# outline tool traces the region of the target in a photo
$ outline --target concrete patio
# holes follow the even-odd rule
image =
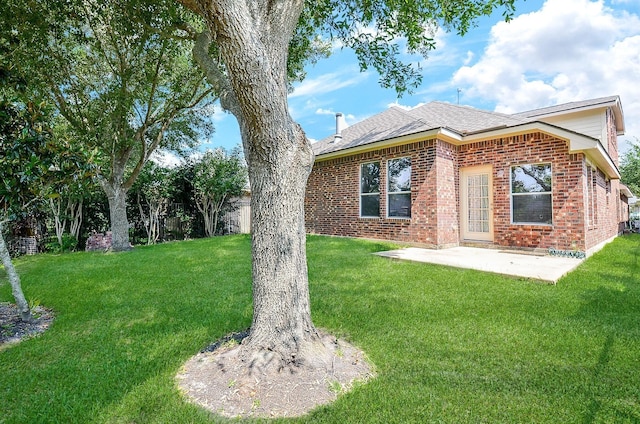
[[[493,249],[466,247],[457,247],[438,250],[411,247],[401,249],[375,253],[381,256],[390,258],[443,265],[454,267],[472,269],[519,277],[528,278],[555,283],[563,276],[577,267],[582,263],[582,259],[559,257],[548,255],[544,256]]]

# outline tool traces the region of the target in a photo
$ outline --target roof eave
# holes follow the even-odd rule
[[[626,196],[627,198],[631,198],[635,197],[634,195],[626,185],[622,184],[620,184],[620,193]]]
[[[333,152],[317,155],[315,160],[325,160],[348,156],[362,152],[369,151],[420,141],[437,138],[455,145],[460,145],[478,141],[520,135],[539,131],[567,141],[570,153],[584,153],[594,162],[612,179],[620,179],[620,174],[617,167],[602,145],[599,140],[543,122],[537,121],[509,127],[503,127],[466,135],[462,135],[448,128],[439,128],[390,139],[383,140]]]
[[[605,172],[610,179],[620,179],[621,175],[617,167],[609,155],[603,147],[601,143],[598,141],[597,145],[594,147],[586,149],[580,149],[571,151],[571,153],[575,153],[580,152],[584,153],[587,157],[597,164],[599,168]]]
[[[617,135],[625,135],[625,126],[624,115],[620,98],[618,97],[613,108],[612,107],[616,120],[616,125]]]
[[[625,131],[624,115],[620,98],[619,96],[614,96],[616,97],[600,103],[592,104],[584,106],[576,107],[572,109],[556,111],[548,113],[542,113],[535,115],[528,115],[532,119],[539,119],[584,111],[600,109],[610,107],[614,114],[615,118],[617,135],[624,135]]]
[[[556,126],[542,122],[537,121],[531,123],[475,134],[464,137],[465,142],[477,141],[487,139],[524,134],[539,131],[567,141],[569,146],[569,153],[584,153],[604,171],[610,179],[620,179],[620,174],[617,167],[606,150],[598,139],[597,139]]]
[[[442,133],[443,128],[438,128],[393,138],[385,139],[370,143],[364,144],[330,152],[318,154],[316,156],[316,160],[325,160],[343,157],[367,151],[377,150],[418,141],[423,141],[436,138],[440,134]],[[444,138],[451,138],[450,132],[455,138],[455,133],[446,130]]]

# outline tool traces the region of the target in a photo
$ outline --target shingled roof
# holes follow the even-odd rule
[[[341,139],[336,139],[334,134],[313,144],[313,149],[316,155],[328,154],[371,144],[432,131],[446,130],[462,137],[500,129],[505,129],[539,121],[553,115],[591,109],[611,105],[617,105],[614,109],[620,117],[616,121],[620,126],[619,131],[624,131],[624,121],[618,95],[589,100],[569,103],[527,111],[511,115],[477,109],[470,107],[435,101],[408,110],[395,106],[344,129],[341,133]]]
[[[425,131],[435,128],[418,119],[416,119],[398,107],[392,107],[384,111],[346,128],[341,132],[342,138],[339,142],[335,142],[335,135],[332,135],[320,141],[313,144],[313,148],[316,155],[350,148],[385,140]]]
[[[486,111],[466,106],[462,106],[441,102],[436,101],[408,110],[407,113],[413,117],[431,123],[432,128],[447,128],[461,135],[485,131],[491,129],[500,128],[519,125],[530,121],[527,119],[514,117],[510,115]]]
[[[313,144],[314,152],[318,155],[352,148],[382,141],[438,129],[446,129],[462,135],[480,132],[492,129],[508,127],[530,122],[531,119],[481,110],[470,107],[435,101],[409,110],[394,106],[382,112],[344,129],[341,134],[343,138],[336,143],[334,134]]]

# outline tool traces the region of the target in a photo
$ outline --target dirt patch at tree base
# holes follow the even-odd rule
[[[9,347],[27,338],[32,337],[45,331],[54,319],[54,315],[52,310],[41,306],[37,306],[32,309],[33,320],[30,322],[25,322],[21,320],[19,311],[16,305],[6,302],[0,302],[0,351]]]
[[[340,395],[349,391],[356,384],[362,383],[373,377],[373,371],[363,352],[346,342],[324,334],[323,343],[332,351],[332,361],[324,368],[285,368],[277,373],[264,374],[258,371],[249,372],[247,364],[239,358],[239,346],[234,343],[224,344],[211,352],[207,348],[190,359],[177,376],[178,385],[189,400],[219,415],[232,418],[273,418],[302,416],[318,406],[332,402]]]

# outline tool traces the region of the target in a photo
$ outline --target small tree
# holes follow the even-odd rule
[[[160,237],[161,223],[162,216],[166,214],[167,208],[172,196],[175,191],[174,174],[171,169],[165,168],[149,161],[140,174],[136,183],[133,187],[138,208],[147,236],[147,245],[155,244]]]
[[[194,165],[194,182],[195,202],[204,219],[206,237],[210,237],[216,234],[219,217],[222,210],[229,202],[232,197],[240,195],[247,184],[247,177],[246,170],[238,148],[229,154],[223,149],[217,149],[213,151],[208,151]]]
[[[22,321],[32,321],[30,309],[23,292],[19,276],[12,262],[4,237],[4,227],[9,221],[28,214],[34,203],[41,199],[51,163],[47,159],[48,146],[51,136],[44,105],[32,103],[23,104],[0,99],[0,173],[2,180],[0,187],[0,256],[9,280]]]
[[[63,237],[66,231],[77,243],[82,222],[84,198],[92,185],[96,170],[95,161],[97,150],[90,150],[82,143],[73,139],[73,133],[69,130],[68,125],[61,119],[57,119],[53,130],[54,136],[49,145],[54,146],[55,154],[52,159],[54,164],[49,171],[55,174],[55,184],[50,185],[47,202],[53,218],[56,235],[60,248],[64,250]]]

